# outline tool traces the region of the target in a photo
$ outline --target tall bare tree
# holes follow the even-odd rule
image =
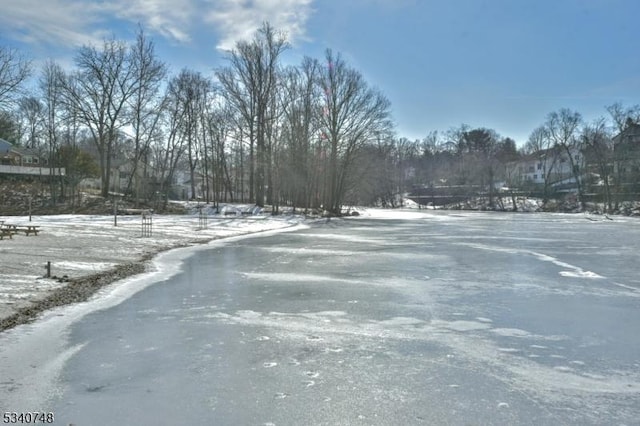
[[[154,138],[158,136],[162,106],[161,102],[163,98],[159,96],[160,86],[166,75],[166,65],[157,58],[153,42],[146,37],[142,29],[139,29],[135,42],[131,48],[131,59],[132,75],[136,83],[135,94],[129,98],[130,123],[133,130],[133,154],[131,160],[131,172],[128,178],[126,193],[131,193],[135,188],[136,202],[139,202],[141,187],[140,179],[136,179],[140,167],[147,168],[150,145]],[[135,181],[137,187],[131,188]]]
[[[319,84],[324,94],[323,105],[324,109],[320,119],[322,132],[328,141],[329,153],[328,185],[324,205],[325,209],[334,214],[340,214],[351,167],[361,147],[369,141],[377,140],[381,135],[389,133],[392,128],[390,117],[390,102],[378,91],[370,87],[359,72],[349,67],[339,54],[335,55],[331,50],[326,50],[326,66],[322,67],[319,76]]]
[[[171,80],[169,87],[169,91],[177,104],[177,107],[183,111],[183,115],[179,124],[178,130],[186,142],[187,157],[190,175],[191,189],[191,198],[195,198],[197,194],[196,184],[197,182],[196,173],[202,158],[205,143],[203,138],[207,137],[206,131],[202,133],[203,117],[207,111],[206,107],[212,88],[211,81],[203,77],[199,72],[183,69],[178,76]]]
[[[63,104],[63,84],[65,77],[64,71],[57,63],[50,61],[43,66],[39,81],[39,88],[44,104],[43,108],[44,112],[43,117],[44,137],[47,142],[49,162],[51,178],[51,189],[52,203],[56,202],[54,186],[54,176],[57,165],[55,160],[60,148],[60,143],[59,141],[61,134],[66,112]],[[61,184],[61,195],[64,196],[64,179],[59,175],[59,181]]]
[[[626,106],[619,102],[606,107],[612,121],[615,132],[620,135],[627,129],[630,124],[640,124],[640,105]],[[628,160],[630,146],[627,144],[619,144],[613,147],[613,151],[612,162],[613,160],[615,190],[617,195],[615,197],[615,209],[617,209],[620,203],[626,195],[624,183],[625,179],[623,170],[625,169],[624,165]]]
[[[283,185],[282,189],[287,195],[294,207],[300,207],[307,210],[312,205],[312,170],[311,161],[313,153],[312,142],[316,135],[318,124],[318,114],[321,109],[319,105],[320,92],[316,83],[320,66],[317,60],[306,57],[299,67],[289,67],[284,73],[281,94],[281,102],[283,113],[283,122],[282,139],[286,141],[287,157],[283,162]]]
[[[221,84],[229,102],[240,114],[244,121],[249,138],[251,160],[255,162],[255,171],[252,163],[250,182],[251,194],[255,196],[255,203],[262,207],[265,201],[267,176],[269,169],[268,136],[269,128],[274,122],[273,109],[277,80],[277,72],[279,57],[288,45],[284,34],[276,32],[270,24],[264,23],[251,42],[241,41],[237,43],[235,49],[231,51],[228,58],[229,66],[216,72],[217,77]],[[255,160],[253,157],[255,145]]]
[[[40,139],[42,138],[43,110],[44,109],[43,105],[37,97],[33,96],[22,97],[18,102],[18,113],[21,119],[23,130],[23,136],[26,140],[24,142],[24,146],[35,150],[36,149],[40,148]]]
[[[229,163],[228,162],[227,141],[234,125],[232,114],[228,106],[218,99],[210,105],[211,108],[206,116],[206,130],[210,144],[207,151],[210,152],[209,162],[211,165],[211,172],[213,195],[216,208],[219,201],[234,201],[234,191]]]
[[[582,121],[580,113],[564,108],[558,111],[550,113],[547,118],[545,125],[552,141],[558,147],[565,153],[570,164],[571,173],[576,185],[578,200],[583,208],[585,207],[584,192],[582,177],[581,161],[578,160],[582,154],[582,142],[579,136],[579,131]]]
[[[178,166],[182,159],[186,150],[186,146],[184,134],[182,130],[184,117],[186,113],[175,86],[174,79],[167,86],[163,102],[163,120],[162,127],[165,133],[162,138],[152,145],[153,157],[153,162],[155,166],[159,187],[158,187],[162,200],[156,198],[156,202],[163,201],[162,207],[166,209],[170,195],[171,189]],[[157,203],[156,208],[161,207]]]
[[[585,146],[586,162],[593,164],[598,173],[600,182],[604,191],[605,211],[612,212],[612,198],[611,183],[613,151],[611,136],[606,124],[606,120],[601,117],[590,124],[586,124],[582,130],[582,138]]]
[[[101,181],[101,192],[104,197],[108,195],[110,187],[112,161],[116,153],[115,151],[119,130],[128,123],[126,109],[130,101],[139,88],[139,79],[132,61],[132,57],[126,44],[114,39],[104,40],[100,49],[94,46],[82,46],[76,57],[76,64],[79,70],[65,82],[65,96],[69,107],[75,110],[83,124],[89,128],[100,159]]]
[[[560,151],[559,147],[555,146],[550,134],[549,129],[543,125],[533,129],[525,146],[525,151],[530,155],[534,156],[540,166],[539,172],[543,178],[543,201],[546,202],[549,200],[551,186],[553,182],[552,177],[554,171],[556,170],[560,160]]]

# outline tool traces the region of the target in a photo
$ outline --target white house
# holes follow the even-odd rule
[[[576,166],[581,174],[584,169],[584,157],[580,151],[574,148],[570,151],[572,159],[568,153],[563,149],[557,147],[536,152],[528,155],[522,159],[511,164],[513,180],[523,184],[545,185],[545,180],[551,187],[564,185],[575,183],[575,179],[572,167],[572,160],[575,168]]]

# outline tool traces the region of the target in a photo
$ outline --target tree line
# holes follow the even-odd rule
[[[52,182],[51,194],[74,194],[81,180],[98,173],[103,197],[114,191],[114,170],[126,162],[124,193],[137,201],[160,197],[167,203],[178,174],[186,171],[190,187],[187,196],[210,202],[246,202],[271,205],[276,213],[283,204],[305,210],[320,208],[339,215],[344,205],[355,204],[395,206],[402,203],[400,195],[422,187],[446,187],[485,193],[492,208],[499,199],[497,182],[508,188],[527,189],[516,164],[533,155],[542,165],[543,182],[537,189],[546,200],[553,196],[551,169],[561,157],[569,160],[580,202],[584,203],[589,186],[597,186],[608,209],[615,209],[622,193],[635,194],[617,165],[631,154],[614,148],[613,136],[640,122],[640,107],[614,104],[606,108],[608,116],[586,124],[578,112],[564,109],[550,113],[522,147],[488,127],[473,128],[464,124],[444,132],[434,131],[421,140],[412,141],[394,134],[390,101],[337,53],[328,49],[322,59],[306,57],[297,65],[283,65],[281,56],[290,47],[285,36],[266,22],[250,40],[237,42],[221,66],[208,75],[186,68],[171,76],[165,63],[158,57],[153,41],[140,29],[133,43],[108,38],[99,46],[83,46],[77,50],[73,69],[68,71],[52,60],[40,68],[36,86],[28,94],[24,84],[34,71],[31,63],[16,51],[0,45],[0,137],[46,153],[52,167],[65,167],[68,173],[58,183]]]
[[[377,140],[390,138],[393,130],[389,101],[381,92],[367,83],[360,72],[349,66],[339,53],[328,50],[322,60],[306,57],[298,66],[283,66],[281,57],[289,46],[284,34],[265,23],[250,41],[241,41],[228,53],[224,67],[214,70],[211,76],[186,68],[171,77],[165,64],[156,54],[153,42],[140,30],[135,41],[129,44],[115,39],[106,39],[101,46],[82,46],[75,54],[75,70],[67,72],[52,60],[42,67],[36,90],[28,94],[19,90],[32,71],[30,64],[13,50],[0,47],[0,62],[13,68],[0,67],[1,136],[8,140],[21,141],[22,146],[48,151],[56,166],[67,167],[67,178],[76,184],[91,171],[66,157],[93,150],[101,183],[101,194],[106,197],[113,189],[113,166],[126,157],[128,169],[125,193],[137,199],[151,197],[149,191],[162,194],[166,202],[177,173],[186,169],[190,178],[190,198],[202,197],[206,202],[251,202],[259,206],[272,205],[276,212],[283,203],[303,209],[320,208],[337,215],[368,171],[353,167],[363,148]],[[139,175],[152,177],[144,189],[134,177]]]

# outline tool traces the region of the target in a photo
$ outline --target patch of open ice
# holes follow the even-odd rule
[[[380,321],[380,324],[388,326],[407,326],[405,325],[413,326],[418,325],[425,324],[425,321],[416,318],[408,317],[396,317],[386,320]]]
[[[512,348],[500,347],[496,349],[500,352],[507,353],[516,353],[520,352],[520,350],[516,348]]]
[[[530,345],[531,348],[536,349],[548,349],[548,347],[546,346],[541,345],[537,345],[533,344],[535,345]]]
[[[563,372],[572,372],[575,370],[569,367],[563,366],[556,366],[552,368],[556,369],[555,370]]]
[[[489,324],[481,322],[461,320],[449,322],[443,321],[433,321],[432,324],[437,326],[438,325],[444,328],[456,331],[462,332],[478,330],[485,330],[491,328]]]
[[[501,336],[510,337],[528,337],[532,334],[524,330],[512,328],[495,328],[490,331]]]

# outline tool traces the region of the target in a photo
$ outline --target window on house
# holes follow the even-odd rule
[[[541,170],[542,166],[542,163],[538,163],[537,166],[537,170]]]
[[[534,180],[537,180],[538,176],[537,174],[534,174],[533,177]]]
[[[529,166],[529,172],[534,172],[534,166]]]

